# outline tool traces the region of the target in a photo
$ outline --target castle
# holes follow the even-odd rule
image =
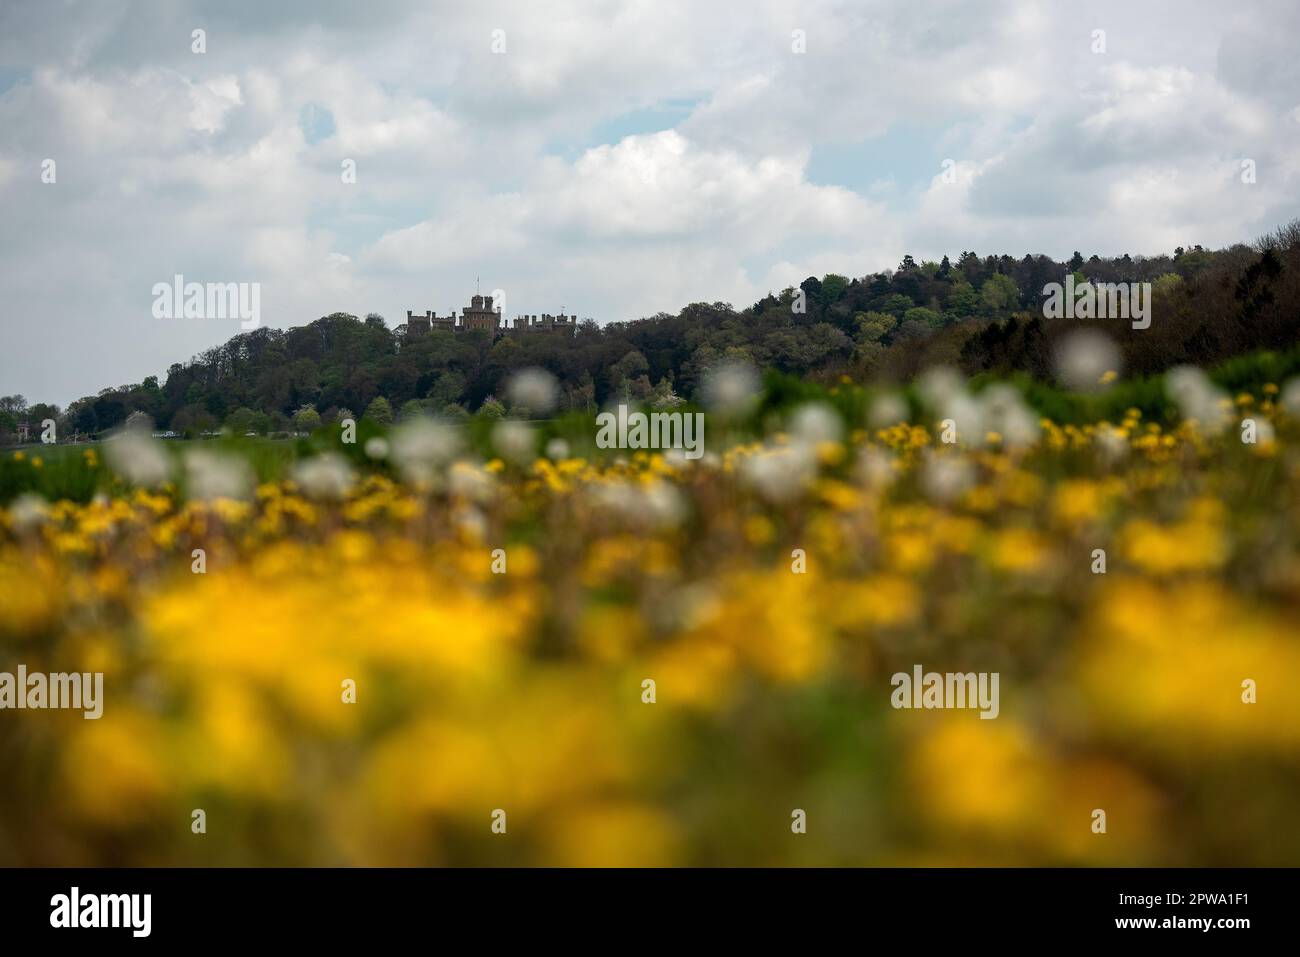
[[[540,332],[555,332],[570,336],[574,335],[577,325],[577,317],[563,314],[522,315],[515,318],[512,326],[503,323],[499,308],[493,309],[493,297],[476,294],[471,298],[471,304],[463,309],[459,321],[454,311],[446,316],[439,316],[433,311],[426,311],[422,317],[407,309],[406,331],[407,337],[425,334],[433,330],[459,332],[479,329],[490,332],[494,338],[507,333]]]

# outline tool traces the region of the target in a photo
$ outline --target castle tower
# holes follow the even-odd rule
[[[462,310],[462,328],[466,330],[481,329],[489,332],[495,336],[499,328],[499,315],[492,307],[492,297],[475,294],[471,299],[471,305]]]

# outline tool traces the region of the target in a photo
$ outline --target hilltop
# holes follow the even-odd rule
[[[286,430],[295,419],[332,421],[343,409],[384,421],[419,411],[460,417],[481,411],[500,415],[503,384],[512,371],[531,366],[547,368],[559,381],[562,408],[592,411],[618,396],[666,406],[694,398],[705,370],[727,357],[810,382],[906,383],[928,365],[947,363],[969,376],[1018,374],[1046,384],[1052,380],[1056,348],[1064,335],[1087,325],[1101,330],[1116,343],[1123,377],[1150,376],[1182,363],[1208,367],[1256,350],[1283,350],[1300,341],[1300,220],[1253,242],[1213,251],[1194,246],[1155,256],[1074,256],[1062,262],[1043,255],[981,257],[971,250],[935,263],[905,256],[896,269],[853,278],[836,274],[810,278],[739,311],[726,302],[692,303],[675,313],[601,325],[586,319],[567,335],[507,335],[503,330],[390,327],[383,316],[334,313],[297,328],[256,328],[168,369],[166,375],[84,396],[64,410],[11,397],[0,401],[0,439],[13,438],[17,422],[56,418],[62,434],[96,434],[115,427],[136,411],[150,416],[159,427],[192,433],[228,425],[237,432]],[[1044,318],[1044,287],[1071,275],[1075,283],[1150,283],[1152,322],[1143,330],[1113,319]]]

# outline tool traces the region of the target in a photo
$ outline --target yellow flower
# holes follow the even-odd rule
[[[1053,517],[1058,524],[1068,527],[1076,527],[1100,518],[1103,508],[1108,500],[1107,493],[1099,483],[1088,479],[1074,479],[1061,482],[1054,491],[1051,506]]]
[[[1044,569],[1050,559],[1050,549],[1047,542],[1040,533],[1032,529],[1012,527],[1002,530],[994,537],[990,560],[991,565],[998,570],[1018,574],[1026,574]]]
[[[113,691],[106,687],[104,693],[110,697],[102,718],[95,720],[77,720],[71,727],[62,757],[63,791],[75,812],[93,824],[104,826],[138,826],[155,820],[172,795],[175,782],[168,772],[173,756],[165,731],[157,720],[136,710],[126,701],[113,701]]]
[[[605,801],[558,813],[543,824],[546,861],[551,865],[565,867],[665,867],[680,863],[680,837],[671,817],[647,805],[629,802],[613,802]]]
[[[1290,639],[1285,619],[1232,596],[1218,583],[1198,581],[1164,587],[1148,581],[1124,578],[1108,582],[1089,628],[1090,638],[1079,675],[1095,719],[1116,736],[1140,735],[1142,749],[1172,754],[1187,762],[1200,762],[1207,749],[1233,755],[1256,749],[1273,749],[1291,754],[1300,743],[1300,699],[1277,691],[1280,676],[1300,673],[1300,651]],[[1252,687],[1255,701],[1245,700]]]
[[[1219,503],[1209,500],[1200,500],[1183,521],[1168,526],[1146,519],[1131,519],[1120,532],[1119,539],[1124,557],[1151,573],[1165,575],[1217,569],[1227,560],[1229,547],[1222,520],[1223,510]]]

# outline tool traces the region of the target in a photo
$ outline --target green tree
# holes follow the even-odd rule
[[[670,377],[662,377],[654,389],[654,397],[652,401],[652,408],[659,410],[670,410],[684,403],[685,400],[676,394]]]
[[[937,330],[943,326],[943,317],[938,311],[922,307],[915,307],[906,311],[903,322],[920,322],[926,324],[932,330]]]
[[[303,405],[293,415],[292,423],[295,430],[302,432],[311,432],[320,427],[321,423],[321,417],[313,405]]]
[[[382,396],[376,396],[367,406],[364,417],[378,424],[386,426],[392,424],[394,418],[391,406],[387,399]]]
[[[649,364],[643,353],[637,350],[631,350],[609,368],[609,378],[612,391],[622,398],[649,399],[654,392],[649,380]]]
[[[900,319],[901,319],[906,310],[913,307],[915,303],[910,297],[895,293],[888,296],[881,307],[883,311],[891,314]]]
[[[225,426],[233,434],[239,436],[253,430],[253,423],[256,413],[248,407],[239,407],[226,418]]]
[[[427,391],[427,397],[434,402],[434,407],[438,408],[458,401],[464,390],[466,380],[462,373],[452,370],[446,370],[439,373],[431,388]]]
[[[857,341],[861,343],[872,342],[880,342],[893,331],[899,321],[895,316],[884,312],[869,311],[865,313],[857,313],[855,317],[858,328]]]
[[[1173,294],[1182,284],[1182,276],[1176,273],[1165,273],[1155,279],[1153,283],[1152,291],[1154,296],[1166,297]]]
[[[4,412],[9,413],[17,417],[23,415],[27,409],[27,400],[20,394],[0,397],[0,412]]]
[[[971,284],[958,274],[958,278],[952,285],[951,289],[945,301],[947,311],[958,317],[964,318],[976,315],[979,310],[981,300],[979,295]]]
[[[986,309],[991,313],[1003,312],[1019,305],[1019,292],[1013,280],[1007,275],[1000,273],[994,273],[982,285],[980,291],[981,300]]]
[[[822,281],[822,290],[823,302],[828,304],[837,301],[843,294],[850,284],[849,278],[838,274],[827,274]]]

